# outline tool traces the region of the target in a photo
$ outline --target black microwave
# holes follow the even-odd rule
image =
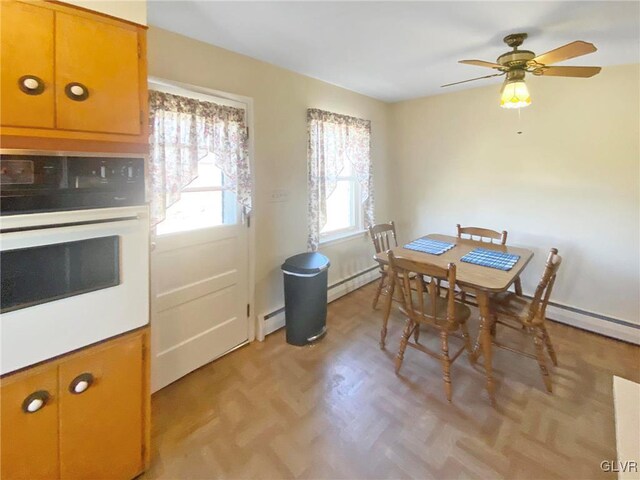
[[[83,209],[141,205],[145,203],[145,158],[135,157],[112,157],[49,155],[0,154],[0,214],[6,215]]]

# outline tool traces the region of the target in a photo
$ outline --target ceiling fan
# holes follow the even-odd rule
[[[527,73],[539,76],[572,77],[586,78],[594,76],[601,71],[601,67],[585,66],[549,66],[551,65],[566,60],[595,52],[597,48],[592,44],[584,41],[575,41],[540,55],[528,50],[519,50],[518,48],[528,36],[527,33],[516,33],[505,36],[503,40],[512,50],[499,56],[495,63],[479,60],[460,60],[459,63],[480,66],[497,70],[501,73],[493,74],[444,85],[441,87],[446,87],[477,80],[507,75],[501,90],[501,101],[500,106],[504,108],[522,108],[531,104],[531,98],[524,80]]]

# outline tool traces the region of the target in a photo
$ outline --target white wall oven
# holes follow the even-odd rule
[[[0,275],[1,279],[0,334],[0,374],[5,374],[148,324],[148,279],[149,214],[145,204],[144,159],[138,158],[23,154],[0,154]]]

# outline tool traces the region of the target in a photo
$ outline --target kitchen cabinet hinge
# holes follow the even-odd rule
[[[250,317],[250,304],[247,304],[247,317]]]

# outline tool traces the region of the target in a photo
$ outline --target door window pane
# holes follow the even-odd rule
[[[217,190],[219,191],[201,191],[195,192],[183,191],[180,200],[167,209],[165,220],[157,225],[157,233],[160,235],[236,223],[236,197],[233,192]]]
[[[212,154],[209,154],[198,162],[198,176],[184,189],[187,190],[194,188],[211,187],[219,187],[223,186],[223,173],[219,168],[215,166]]]

